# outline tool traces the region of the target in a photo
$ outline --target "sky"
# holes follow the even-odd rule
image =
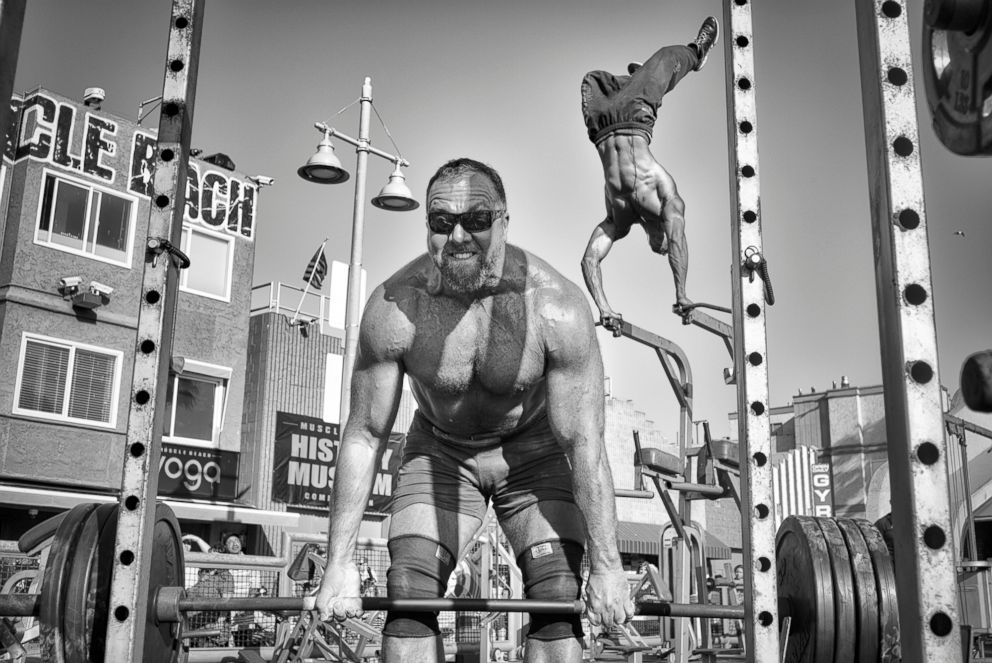
[[[259,194],[254,284],[279,281],[302,287],[302,270],[325,237],[330,258],[348,263],[355,181],[329,187],[305,182],[295,174],[320,141],[312,123],[321,120],[353,137],[358,134],[358,105],[336,113],[359,98],[364,77],[372,78],[374,105],[389,134],[372,114],[372,145],[410,160],[406,180],[422,203],[427,181],[440,163],[464,155],[492,164],[504,178],[510,215],[509,241],[546,259],[568,278],[581,284],[580,260],[592,228],[604,218],[601,166],[581,119],[579,85],[586,70],[623,71],[630,60],[644,60],[660,46],[691,41],[706,14],[722,17],[721,0],[421,0],[301,1],[209,0],[205,9],[191,145],[231,156],[240,172],[275,177]],[[777,301],[766,313],[770,405],[787,406],[798,392],[823,391],[846,375],[854,387],[882,383],[854,3],[757,0],[752,10],[763,245]],[[992,159],[955,156],[935,139],[924,92],[921,37],[923,0],[908,1],[941,380],[953,393],[965,357],[992,345],[992,222]],[[161,94],[171,5],[167,0],[32,0],[27,7],[15,86],[21,93],[39,85],[77,99],[91,85],[106,89],[105,110],[134,119],[138,102]],[[685,203],[689,257],[688,296],[695,301],[731,306],[731,220],[723,49],[720,45],[700,72],[689,75],[665,98],[654,133],[652,152],[674,177]],[[603,266],[605,289],[613,308],[633,324],[677,343],[689,357],[694,385],[694,420],[710,420],[714,435],[737,437],[726,416],[736,408],[736,391],[723,383],[722,370],[733,362],[719,339],[671,314],[674,292],[668,261],[650,252],[645,235],[637,229],[615,246]],[[604,362],[614,397],[630,400],[676,440],[678,407],[652,350],[599,330]],[[371,288],[426,249],[423,209],[397,214],[367,205],[363,259]],[[392,164],[371,156],[366,189],[370,199],[386,181]],[[354,148],[337,140],[336,153],[354,173]],[[144,124],[158,126],[155,113]]]

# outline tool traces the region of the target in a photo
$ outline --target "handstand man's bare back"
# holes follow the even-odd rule
[[[709,16],[703,23],[695,40],[687,46],[668,46],[657,51],[643,65],[634,63],[628,66],[629,76],[619,76],[603,71],[588,72],[582,81],[582,108],[590,139],[595,145],[604,169],[606,218],[593,230],[582,261],[582,271],[587,286],[600,312],[600,322],[619,336],[622,317],[609,306],[602,283],[601,264],[616,241],[626,237],[634,223],[643,225],[653,252],[668,256],[674,279],[676,300],[673,310],[678,313],[691,304],[685,289],[688,261],[688,254],[684,231],[684,203],[678,193],[675,181],[650,152],[650,142],[655,119],[663,98],[687,73],[701,69],[718,35],[718,22]]]

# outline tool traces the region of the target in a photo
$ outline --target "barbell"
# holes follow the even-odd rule
[[[777,536],[776,551],[780,619],[790,617],[784,660],[793,663],[894,663],[899,641],[894,577],[891,558],[879,531],[866,521],[792,516],[784,521]],[[0,616],[39,616],[41,624],[42,657],[50,663],[103,663],[104,639],[108,620],[126,618],[126,608],[108,605],[113,565],[124,561],[114,559],[117,505],[83,504],[69,511],[55,529],[40,594],[0,594]],[[314,597],[188,597],[183,586],[185,571],[180,530],[176,518],[166,505],[158,504],[154,522],[145,631],[143,663],[175,663],[182,660],[183,615],[193,611],[247,611],[296,612],[314,609]],[[544,601],[525,599],[400,599],[365,597],[361,599],[363,610],[514,612],[582,614],[585,607],[582,601]],[[635,605],[637,615],[742,620],[747,616],[743,606],[644,601]]]

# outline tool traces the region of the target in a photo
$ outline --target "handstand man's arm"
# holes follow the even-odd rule
[[[613,484],[604,443],[604,373],[595,331],[580,290],[569,282],[555,310],[559,313],[551,322],[546,340],[548,352],[547,392],[549,421],[553,432],[568,455],[573,473],[573,489],[576,503],[587,524],[587,553],[590,563],[590,573],[585,592],[586,607],[590,623],[608,628],[616,623],[625,623],[635,613],[616,543],[617,520]]]
[[[333,500],[330,511],[327,564],[318,593],[316,606],[323,619],[353,617],[361,614],[360,600],[337,601],[338,597],[360,597],[361,583],[358,569],[353,560],[359,528],[371,491],[380,456],[388,439],[399,403],[403,372],[400,360],[386,342],[391,332],[385,309],[389,306],[383,301],[381,287],[372,297],[362,320],[358,351],[352,378],[351,409],[340,446],[335,473]]]
[[[600,321],[605,328],[611,330],[615,336],[620,336],[621,315],[613,311],[607,301],[602,282],[601,262],[606,258],[615,241],[623,237],[628,233],[621,233],[613,221],[608,218],[595,227],[590,238],[581,264],[583,276],[588,290],[592,296],[600,314]]]

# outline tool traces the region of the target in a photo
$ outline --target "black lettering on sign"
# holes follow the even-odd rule
[[[229,200],[228,187],[228,178],[216,171],[209,171],[202,177],[200,211],[201,219],[204,224],[214,227],[225,225],[227,218]]]
[[[191,222],[196,222],[200,220],[200,173],[198,165],[190,161],[187,170],[186,195],[185,209],[184,213],[185,219]]]
[[[144,196],[151,197],[153,190],[153,178],[155,159],[155,152],[157,145],[156,139],[151,135],[136,131],[133,136],[130,171],[129,190]]]
[[[116,172],[113,168],[107,167],[103,161],[104,154],[112,159],[117,153],[117,145],[115,141],[110,140],[106,137],[115,137],[117,133],[117,123],[87,113],[83,163],[83,172],[110,182],[114,181]]]
[[[22,103],[21,99],[13,98],[10,103],[10,107],[12,111],[10,118],[10,125],[3,128],[5,137],[2,157],[11,161],[15,158],[16,150],[17,131]]]
[[[72,106],[59,105],[51,158],[54,163],[75,170],[79,170],[82,162],[81,158],[71,154],[71,139],[73,131],[75,118],[75,110]]]
[[[19,160],[25,157],[32,157],[40,159],[48,159],[50,155],[56,115],[56,101],[42,94],[35,94],[25,100],[21,116],[20,136],[15,151],[15,160]]]

